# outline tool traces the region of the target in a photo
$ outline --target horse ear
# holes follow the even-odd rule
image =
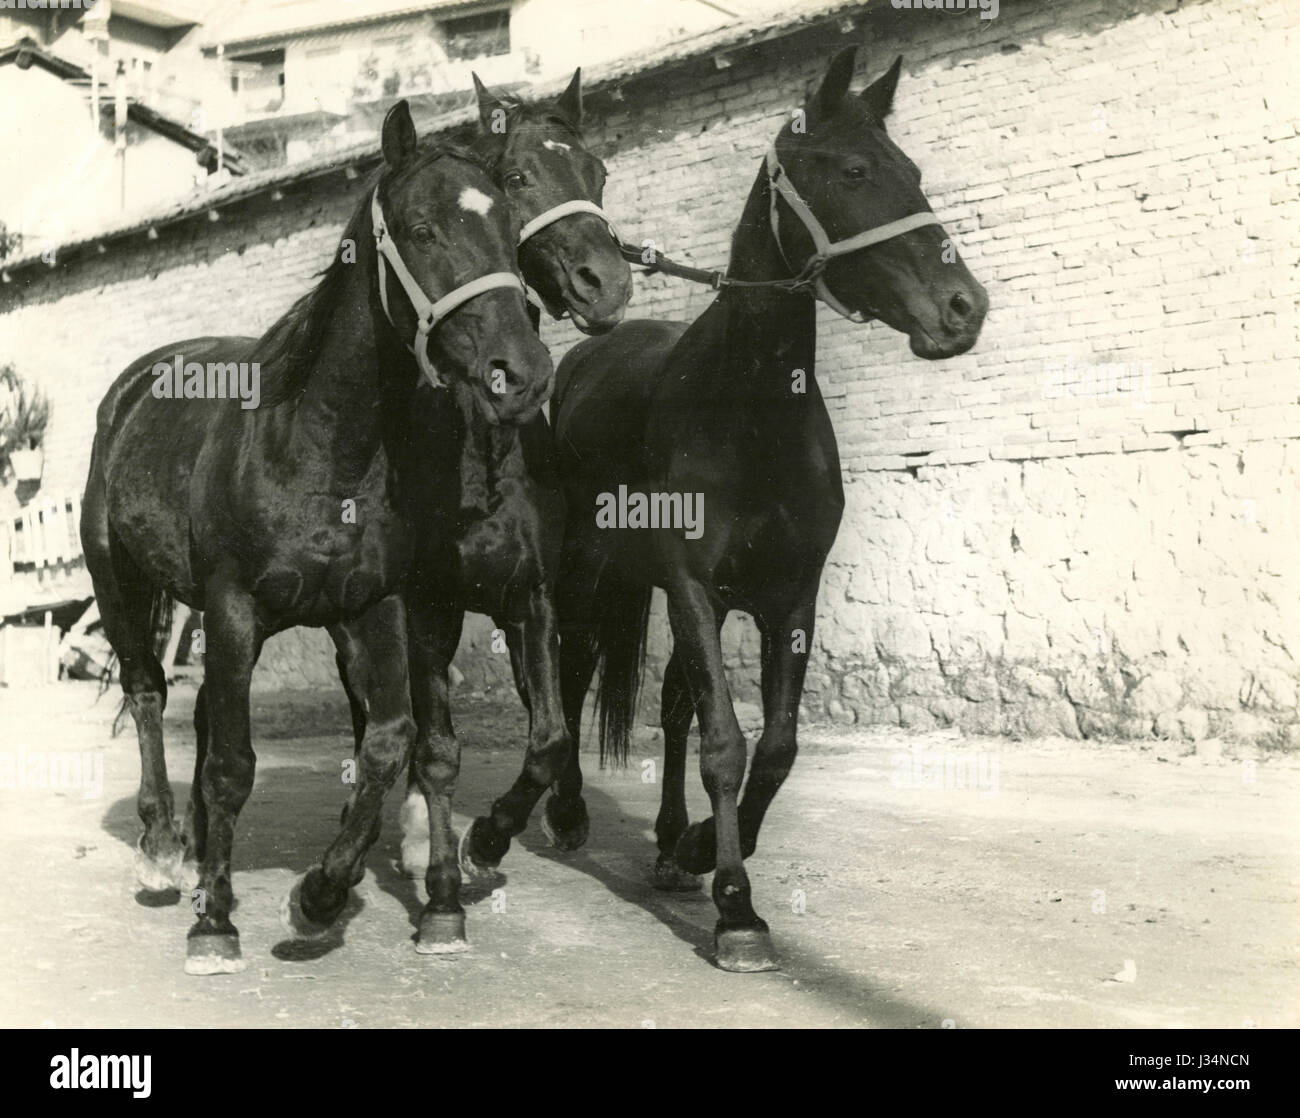
[[[829,115],[839,108],[847,93],[853,75],[857,46],[849,46],[837,53],[832,60],[825,76],[811,103],[811,108],[820,114]]]
[[[887,72],[865,89],[859,95],[875,118],[880,121],[884,120],[891,110],[895,92],[901,71],[902,59],[901,54],[895,60]]]
[[[567,88],[556,101],[556,109],[577,127],[581,127],[583,115],[583,107],[581,85],[581,67],[576,70]]]
[[[504,114],[504,104],[486,87],[477,74],[472,72],[472,77],[477,99],[480,121],[485,131],[491,134],[500,133],[500,128],[494,129],[493,124],[498,119],[495,115],[499,111]]]
[[[417,135],[410,113],[408,102],[404,99],[399,101],[389,109],[383,122],[381,134],[381,148],[386,163],[394,170],[398,170],[408,162],[415,153],[417,145]]]

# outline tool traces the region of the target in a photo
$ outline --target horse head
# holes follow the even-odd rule
[[[506,201],[485,170],[466,153],[444,147],[420,152],[406,101],[401,101],[388,112],[382,128],[382,150],[386,166],[374,198],[381,295],[388,315],[403,341],[415,337],[413,351],[422,370],[437,384],[445,374],[471,385],[480,411],[489,422],[518,425],[530,420],[550,395],[554,372],[549,354],[531,327],[516,264],[515,224]],[[391,296],[390,271],[407,298]]]
[[[605,164],[585,148],[581,133],[582,115],[581,70],[577,70],[565,92],[552,102],[535,106],[495,95],[475,76],[481,124],[480,147],[487,151],[497,184],[502,188],[521,224],[520,267],[550,314],[558,318],[567,310],[576,327],[587,334],[602,334],[621,321],[631,290],[631,270],[619,251],[609,219],[600,208],[606,176]]]
[[[891,109],[902,61],[900,56],[884,75],[855,97],[848,92],[857,48],[849,47],[835,57],[815,94],[779,135],[769,157],[769,189],[774,196],[772,223],[781,253],[796,272],[806,260],[819,277],[819,295],[838,310],[861,319],[877,318],[908,337],[912,353],[929,360],[962,354],[976,342],[988,307],[987,292],[971,275],[931,208],[921,186],[921,171],[886,133],[885,121]],[[813,219],[799,212],[801,198]]]

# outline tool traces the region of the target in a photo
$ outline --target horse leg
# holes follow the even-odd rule
[[[405,606],[400,596],[392,595],[371,606],[349,629],[362,646],[368,667],[366,700],[368,719],[358,756],[357,781],[352,803],[335,841],[327,848],[321,863],[297,879],[281,908],[282,921],[291,932],[309,938],[324,935],[343,910],[351,887],[364,877],[364,858],[378,836],[383,799],[399,774],[407,767],[416,727],[412,717],[407,651]]]
[[[764,729],[755,749],[739,810],[739,820],[742,855],[747,859],[755,851],[759,832],[767,809],[791,770],[797,755],[797,720],[814,626],[817,581],[810,590],[776,625],[766,618],[759,618],[762,634],[762,695],[764,711]]]
[[[531,719],[532,710],[525,659],[525,638],[522,625],[503,622],[494,618],[495,623],[505,632],[516,693]],[[555,658],[558,673],[558,653]]]
[[[757,619],[762,633],[761,681],[765,728],[757,744],[738,811],[742,854],[747,859],[756,850],[757,837],[767,809],[788,775],[797,754],[797,720],[815,618],[816,585],[794,608],[784,612],[778,625],[761,616]],[[709,856],[714,844],[715,823],[711,817],[692,827],[697,872],[708,872],[714,868]],[[665,799],[669,792],[665,776]],[[795,651],[796,644],[805,651]]]
[[[571,745],[567,760],[545,804],[542,821],[543,830],[552,846],[563,851],[575,851],[585,844],[589,831],[589,818],[582,794],[583,780],[579,755],[579,737],[582,712],[596,664],[596,655],[590,635],[585,629],[575,628],[564,632],[560,650],[560,691],[566,729]]]
[[[205,617],[205,713],[208,739],[199,783],[206,819],[203,856],[193,902],[198,919],[189,932],[185,973],[197,975],[238,972],[244,969],[237,930],[229,918],[234,898],[231,877],[231,857],[236,821],[254,783],[256,758],[251,745],[249,711],[249,684],[262,641],[253,599],[223,574],[209,581]]]
[[[547,788],[567,770],[574,746],[565,722],[559,677],[559,639],[553,599],[547,589],[539,585],[530,591],[523,623],[505,626],[513,657],[517,662],[516,675],[529,716],[529,737],[523,768],[511,788],[492,804],[490,814],[478,817],[462,839],[462,871],[480,874],[493,871],[509,848],[511,838],[525,828],[532,810]]]
[[[366,690],[367,668],[363,645],[352,636],[348,622],[341,622],[327,628],[336,648],[335,664],[348,702],[354,738],[354,758],[358,757],[366,726],[367,714],[363,696]],[[355,795],[355,790],[350,794],[341,811],[340,823],[345,822]]]
[[[207,832],[207,815],[201,790],[201,779],[210,737],[207,685],[202,683],[196,696],[193,720],[196,737],[196,749],[194,773],[182,830],[185,852],[185,858],[182,866],[180,887],[183,893],[190,893],[198,885],[199,867],[205,855]]]
[[[142,773],[136,807],[144,827],[135,858],[135,874],[141,885],[152,892],[182,887],[184,843],[174,823],[174,802],[166,767],[163,738],[163,715],[166,703],[167,688],[164,671],[154,650],[153,615],[154,590],[131,556],[113,539],[105,521],[93,534],[87,533],[87,560],[106,635],[118,658],[120,682],[137,731]],[[103,500],[87,511],[88,517],[99,512]]]
[[[459,609],[412,608],[408,612],[412,702],[417,731],[411,768],[412,780],[402,812],[402,867],[410,876],[416,868],[416,855],[423,849],[427,903],[421,914],[415,950],[423,954],[448,954],[466,950],[465,915],[458,896],[462,881],[456,839],[451,817],[460,764],[460,748],[451,719],[448,672],[461,635],[463,612]]]
[[[336,645],[336,665],[349,705],[351,723],[354,737],[354,755],[359,752],[367,724],[367,713],[364,700],[366,677],[363,646],[351,637],[346,622],[330,627],[329,632]]]
[[[416,745],[412,752],[399,820],[400,836],[399,870],[407,877],[417,879],[425,876],[430,862],[430,819],[426,796],[419,781],[418,769],[421,762],[421,741],[431,736],[453,736],[449,695],[449,668],[461,636],[464,615],[461,610],[408,606],[408,658],[412,696],[412,712],[417,728]],[[455,784],[454,775],[447,796],[447,826],[450,826],[450,800]],[[456,748],[457,768],[459,763],[459,744]]]
[[[353,631],[352,627],[356,622],[344,621],[329,627],[328,631],[336,647],[336,666],[348,701],[354,738],[354,757],[359,757],[368,717],[366,701],[370,677],[364,642]],[[398,866],[407,877],[418,878],[424,875],[428,862],[428,816],[423,796],[416,781],[414,750],[400,819],[401,843]],[[416,665],[416,637],[412,612],[408,611],[408,630],[410,669],[417,731],[423,724],[418,701],[423,673]],[[345,823],[355,801],[356,789],[355,784],[341,811],[340,824]]]
[[[735,715],[725,673],[719,633],[719,619],[704,584],[685,577],[674,580],[668,588],[668,613],[674,640],[674,655],[680,655],[701,723],[701,774],[713,808],[714,838],[711,851],[705,848],[699,825],[688,827],[677,844],[674,860],[690,873],[703,873],[710,864],[716,864],[712,893],[720,917],[715,930],[715,948],[718,967],[731,971],[755,971],[775,969],[776,963],[767,926],[755,913],[741,851],[737,802],[746,766],[746,744]]]
[[[685,872],[675,861],[674,851],[689,822],[685,796],[685,778],[688,735],[695,713],[681,656],[674,650],[665,669],[661,705],[661,724],[664,735],[664,768],[662,780],[661,806],[655,825],[659,854],[653,873],[653,887],[666,891],[693,891],[702,888],[702,880],[697,874]]]

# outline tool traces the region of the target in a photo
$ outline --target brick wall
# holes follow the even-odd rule
[[[1002,2],[999,18],[870,5],[863,76],[874,76],[899,52],[906,58],[890,130],[925,171],[925,189],[993,303],[977,350],[947,363],[922,363],[884,326],[857,327],[823,313],[817,371],[833,412],[848,480],[846,520],[827,571],[806,706],[811,717],[1027,734],[1229,737],[1300,746],[1296,691],[1300,625],[1297,512],[1300,495],[1300,381],[1295,311],[1300,152],[1291,69],[1300,11],[1287,3],[1210,0],[1200,3]],[[81,481],[97,397],[122,364],[161,339],[211,332],[254,332],[271,323],[328,257],[355,193],[341,175],[137,245],[0,291],[0,353],[48,387],[57,408],[47,470]],[[691,61],[625,81],[621,100],[594,93],[590,137],[611,166],[606,202],[632,240],[650,237],[672,257],[715,267],[725,261],[731,229],[768,141],[842,37],[832,28],[807,32],[724,58]],[[316,634],[278,637],[265,657],[272,681],[329,680],[333,670]],[[656,277],[639,281],[633,315],[688,319],[708,305],[708,291]],[[751,625],[734,618],[726,633],[739,694],[752,700],[758,655]],[[470,626],[460,662],[474,684],[508,679],[508,667],[485,651],[487,628]],[[660,668],[666,639],[660,613],[652,643],[652,669]],[[557,355],[574,339],[565,328],[546,328]]]

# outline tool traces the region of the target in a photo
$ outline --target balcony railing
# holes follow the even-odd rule
[[[15,571],[40,570],[76,559],[82,554],[79,530],[80,498],[76,494],[54,499],[39,494],[9,523],[11,563]]]

